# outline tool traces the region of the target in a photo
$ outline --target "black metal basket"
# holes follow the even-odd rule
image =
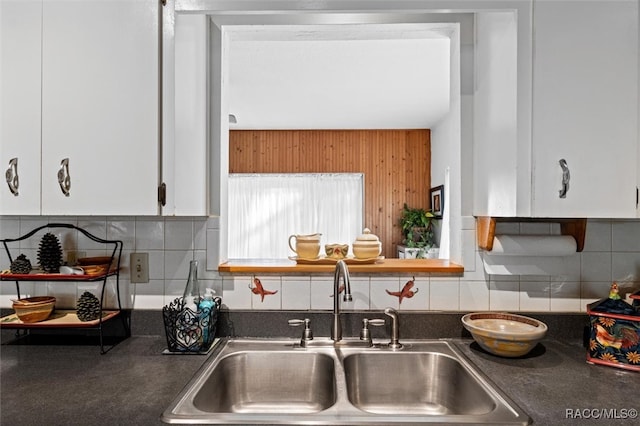
[[[163,316],[168,349],[171,352],[205,352],[209,349],[215,338],[218,310],[216,307],[220,305],[218,301],[212,308],[204,308],[196,312],[189,308],[185,308],[185,304],[183,298],[179,297],[169,304],[163,307]]]

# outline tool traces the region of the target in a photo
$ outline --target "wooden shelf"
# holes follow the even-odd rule
[[[436,259],[400,259],[392,258],[370,264],[352,264],[348,266],[350,273],[362,273],[366,274],[387,273],[432,273],[460,275],[464,272],[463,266],[446,260]],[[287,259],[252,259],[250,260],[237,260],[224,263],[218,266],[218,272],[235,274],[272,273],[297,274],[331,273],[335,272],[335,264],[298,264],[294,261]]]
[[[100,323],[100,319],[84,322],[78,318],[75,310],[55,310],[47,320],[34,323],[24,323],[19,319],[15,313],[0,318],[0,328],[15,329],[20,329],[27,328],[31,329],[38,328],[86,328],[97,327]],[[119,310],[113,311],[104,310],[102,313],[102,323],[113,318],[121,312]]]

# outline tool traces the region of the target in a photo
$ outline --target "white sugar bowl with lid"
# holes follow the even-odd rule
[[[381,243],[376,235],[372,234],[368,228],[365,228],[362,235],[358,236],[352,246],[354,257],[360,259],[367,259],[376,258],[380,255],[381,251]]]

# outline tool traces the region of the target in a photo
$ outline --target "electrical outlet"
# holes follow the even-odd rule
[[[130,253],[130,283],[149,283],[149,277],[148,253]]]

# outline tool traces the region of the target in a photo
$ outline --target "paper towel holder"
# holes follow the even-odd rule
[[[587,220],[586,218],[527,218],[505,217],[478,216],[476,219],[476,230],[478,247],[483,250],[492,251],[497,222],[532,222],[559,223],[561,228],[561,234],[573,236],[576,241],[577,248],[576,252],[581,252],[584,248]]]

